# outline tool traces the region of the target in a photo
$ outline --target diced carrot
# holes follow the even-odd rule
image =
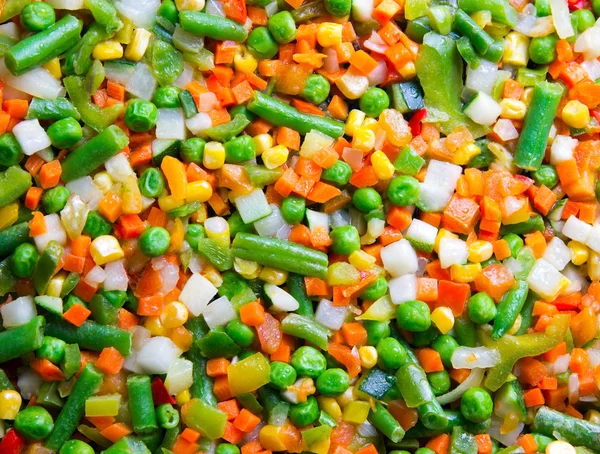
[[[115,418],[111,416],[95,417],[87,416],[86,419],[88,419],[95,427],[101,431],[113,424],[115,422]]]
[[[426,447],[432,450],[437,454],[445,454],[448,452],[450,444],[450,435],[446,434],[441,434],[431,439],[427,442]]]
[[[584,222],[592,224],[594,223],[597,217],[598,211],[598,203],[594,201],[595,202],[578,202],[579,209],[578,218]]]
[[[440,354],[436,351],[430,348],[424,348],[417,350],[417,357],[423,369],[427,373],[436,372],[444,370],[444,367],[441,358]]]
[[[250,326],[258,326],[265,321],[265,313],[264,308],[259,301],[255,301],[250,303],[246,304],[240,308],[240,317],[242,322]]]
[[[375,171],[371,165],[366,165],[361,169],[353,173],[350,179],[350,184],[351,184],[358,188],[362,188],[376,185],[379,180]]]
[[[522,383],[526,383],[531,386],[537,386],[540,381],[545,377],[550,376],[546,368],[542,362],[534,358],[527,357],[520,360],[519,364],[521,367],[522,373],[519,378]]]
[[[132,433],[132,431],[129,427],[122,423],[115,423],[101,431],[100,434],[112,442],[115,443],[122,438]]]
[[[152,207],[148,215],[147,220],[151,226],[166,227],[167,223],[167,214],[156,207]]]
[[[525,391],[523,395],[526,407],[528,408],[545,404],[545,400],[541,390],[538,388],[534,388]]]
[[[534,200],[534,205],[537,210],[542,214],[547,215],[554,204],[557,198],[556,194],[544,185],[542,185],[536,193]]]
[[[122,200],[118,195],[111,191],[108,191],[105,195],[100,201],[98,205],[98,211],[108,220],[113,223],[117,220],[122,213]]]
[[[74,272],[78,274],[82,274],[84,270],[85,262],[85,258],[76,256],[75,254],[68,253],[63,256],[63,268],[65,271]]]
[[[290,128],[284,127],[280,127],[277,131],[276,139],[277,143],[286,147],[291,150],[299,150],[300,146],[300,134],[296,131]]]
[[[3,103],[3,110],[7,113],[12,117],[21,120],[25,118],[29,107],[29,101],[22,99],[13,99],[11,100],[5,100]]]
[[[444,210],[441,223],[442,227],[455,233],[466,234],[470,233],[473,229],[480,216],[480,209],[478,204],[473,199],[466,197],[462,197],[454,194],[447,206]]]
[[[86,235],[81,235],[75,239],[71,240],[71,253],[77,256],[86,258],[89,254],[89,249],[91,242],[91,238]]]
[[[421,278],[417,278],[417,299],[424,302],[429,303],[434,303],[438,298],[438,279],[428,278],[423,277]]]
[[[475,438],[478,448],[477,454],[491,454],[493,451],[493,445],[489,434],[477,434]]]
[[[254,25],[267,25],[268,17],[264,8],[253,6],[247,5],[247,12],[248,16]]]
[[[131,312],[123,308],[120,308],[118,317],[117,326],[121,329],[128,331],[131,328],[139,324],[140,318]]]
[[[470,369],[452,369],[449,374],[452,379],[459,384],[465,381],[468,376],[470,375],[471,371]]]
[[[119,101],[123,102],[125,99],[125,88],[122,84],[109,80],[107,82],[107,95]]]
[[[542,233],[538,231],[531,234],[525,235],[525,244],[530,247],[533,251],[534,255],[538,259],[542,257],[546,248],[546,241]]]
[[[501,239],[493,242],[493,251],[496,259],[500,261],[511,256],[511,250],[509,245],[507,241],[503,239]]]
[[[222,401],[231,399],[232,395],[227,376],[219,376],[215,378],[213,386],[213,391],[218,401]]]
[[[253,97],[254,91],[248,82],[249,81],[245,81],[239,84],[238,84],[232,88],[233,94],[235,98],[237,104],[242,104],[248,101]]]
[[[208,376],[213,377],[219,376],[227,374],[227,369],[231,363],[225,358],[212,358],[207,361],[206,368],[206,372]]]
[[[44,217],[41,212],[36,211],[32,213],[33,217],[29,223],[30,236],[35,237],[46,233],[47,229]]]
[[[511,289],[514,284],[514,278],[509,270],[501,264],[495,264],[484,268],[475,281],[475,286],[477,290],[487,292],[497,303],[507,291]]]
[[[306,292],[308,296],[326,296],[330,293],[330,289],[325,280],[320,279],[316,277],[312,277],[306,276],[304,280],[306,288]]]
[[[237,399],[231,399],[229,400],[220,402],[217,404],[217,408],[225,413],[226,413],[228,422],[229,421],[233,420],[238,416],[240,412],[239,403],[238,405]]]
[[[141,297],[138,300],[137,314],[143,316],[150,316],[159,315],[164,306],[164,296],[160,294],[153,294],[155,295]]]
[[[35,371],[43,380],[48,382],[57,381],[63,381],[65,378],[63,373],[60,368],[55,365],[46,358],[34,358],[30,364],[31,369]]]
[[[42,188],[46,189],[55,187],[59,183],[62,172],[61,164],[58,160],[54,160],[50,162],[45,164],[41,166],[39,177]]]
[[[124,361],[124,357],[113,347],[107,347],[102,350],[98,359],[95,364],[101,370],[108,374],[117,374],[121,369],[123,365]]]
[[[42,188],[32,186],[28,190],[26,194],[24,203],[27,208],[31,210],[36,210],[38,206],[43,192]]]
[[[586,350],[579,348],[574,348],[571,353],[571,359],[570,357],[569,367],[572,372],[577,374],[581,376],[585,374],[589,370],[590,364],[588,355]]]
[[[307,196],[308,200],[318,203],[325,203],[341,194],[341,190],[333,186],[323,182],[317,181]]]
[[[233,422],[233,425],[238,429],[246,433],[250,432],[260,423],[261,419],[246,409],[244,407],[240,412]]]
[[[367,332],[365,328],[361,324],[357,322],[351,323],[344,323],[342,326],[341,331],[345,342],[350,346],[357,346],[366,345],[367,337]]]
[[[448,307],[452,309],[454,316],[459,316],[464,312],[468,298],[470,297],[470,285],[463,283],[458,283],[447,280],[440,280],[438,283],[438,299],[435,307]]]
[[[235,427],[233,423],[229,421],[227,421],[225,426],[225,430],[221,438],[226,441],[233,444],[239,444],[243,440],[245,433],[236,427]]]
[[[356,451],[356,454],[377,454],[378,452],[374,445],[372,443]]]
[[[129,156],[129,161],[132,167],[136,168],[150,163],[152,159],[152,150],[150,145],[145,145],[135,149]]]
[[[556,169],[561,183],[563,185],[568,185],[577,182],[579,177],[579,173],[576,162],[573,158],[569,160],[561,161],[556,165]]]
[[[588,306],[582,309],[578,314],[571,318],[570,326],[574,342],[576,347],[581,347],[593,339],[598,329],[598,317],[591,307]]]

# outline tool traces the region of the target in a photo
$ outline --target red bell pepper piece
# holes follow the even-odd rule
[[[223,4],[226,17],[243,24],[246,22],[247,14],[246,4],[244,0],[224,0]]]
[[[9,429],[6,433],[4,437],[0,443],[0,454],[20,454],[25,447],[25,439],[18,434],[14,429]]]
[[[427,117],[427,112],[425,108],[422,108],[414,113],[412,117],[409,122],[409,126],[411,130],[412,136],[417,136],[421,134],[421,122]]]
[[[162,380],[158,376],[152,380],[151,386],[153,398],[155,405],[170,404],[172,405],[177,404],[175,398],[169,394]]]

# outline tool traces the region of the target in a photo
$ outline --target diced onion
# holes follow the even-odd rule
[[[498,441],[502,444],[506,446],[510,446],[515,444],[524,427],[524,423],[519,423],[513,431],[506,433],[502,430],[504,420],[494,415],[490,426],[488,429],[490,436]]]
[[[481,64],[475,69],[468,67],[465,87],[477,91],[481,91],[491,96],[498,72],[498,65],[485,59],[481,59]]]
[[[185,140],[186,136],[185,127],[186,125],[183,110],[179,108],[162,108],[158,110],[158,117],[156,125],[156,139]]]
[[[138,63],[131,77],[126,86],[127,92],[139,98],[150,101],[158,85],[150,67],[144,63]]]
[[[37,314],[36,306],[33,297],[29,296],[22,296],[8,303],[3,304],[0,308],[0,314],[2,317],[3,326],[8,329],[20,326],[25,324],[32,320]]]
[[[34,240],[39,253],[42,253],[45,249],[48,243],[52,240],[58,242],[62,246],[66,246],[67,236],[58,214],[51,214],[44,217],[46,228],[46,233],[34,237]]]
[[[569,8],[567,0],[550,0],[550,4],[553,22],[558,35],[561,39],[565,39],[575,35],[575,33],[573,29],[569,12]]]
[[[469,347],[461,346],[456,348],[451,358],[452,366],[456,369],[472,369],[479,368],[483,369],[492,367],[500,363],[501,359],[500,353],[497,349],[493,349],[485,347]]]
[[[146,341],[138,353],[137,364],[148,374],[163,374],[167,373],[170,367],[181,354],[183,352],[169,338],[161,336],[156,336]]]
[[[351,167],[353,171],[357,171],[361,169],[363,164],[363,158],[364,154],[361,150],[353,148],[345,147],[342,152],[342,159]]]
[[[219,326],[225,326],[230,321],[236,318],[236,313],[230,301],[224,296],[211,303],[204,309],[203,314],[205,320],[210,329]]]
[[[60,9],[76,11],[77,10],[84,9],[84,0],[47,0],[45,1],[56,9]]]
[[[386,62],[382,60],[378,60],[378,63],[376,68],[368,74],[369,85],[374,86],[382,84],[387,78],[388,74],[388,70]]]
[[[103,194],[93,182],[92,178],[90,176],[87,176],[68,182],[65,186],[71,193],[79,196],[83,202],[87,204],[90,210],[95,210],[98,206],[99,201],[103,198]]]
[[[600,56],[600,46],[597,45],[600,41],[600,27],[597,23],[580,34],[575,43],[574,50],[577,52],[583,53],[586,60],[594,60]]]
[[[201,314],[212,298],[216,295],[218,290],[208,279],[199,274],[193,274],[188,280],[183,288],[179,298],[179,300],[185,304],[192,315],[197,316]]]
[[[106,277],[103,284],[103,288],[106,290],[117,290],[126,291],[128,286],[128,278],[127,273],[124,267],[124,260],[118,260],[107,263],[105,266]]]
[[[207,0],[206,5],[206,13],[212,15],[220,17],[225,17],[224,7],[222,3],[220,1],[216,0]]]
[[[160,0],[120,0],[115,3],[115,6],[121,15],[131,20],[136,28],[140,28],[151,29],[154,24],[158,9],[160,6]]]
[[[87,274],[84,279],[90,286],[97,287],[101,283],[103,283],[106,277],[106,274],[103,268],[97,265],[96,265]]]
[[[573,373],[569,376],[568,383],[568,399],[570,404],[576,403],[579,399],[579,390],[580,382],[578,374]]]
[[[346,318],[348,311],[347,306],[334,306],[332,302],[326,299],[322,299],[319,303],[315,315],[315,320],[327,328],[334,330],[339,330],[342,326]]]
[[[504,142],[518,138],[519,134],[517,130],[511,121],[507,119],[499,119],[496,123],[493,129],[494,131]]]
[[[19,90],[33,96],[44,99],[55,99],[60,96],[64,96],[66,92],[61,82],[50,74],[46,69],[41,67],[33,69],[19,76],[15,76],[5,67],[4,59],[0,59],[0,77],[5,84],[11,87]]]
[[[193,363],[189,360],[180,358],[173,362],[173,363],[169,368],[164,384],[169,394],[176,395],[190,387],[193,382]]]
[[[272,210],[271,214],[253,223],[255,229],[259,235],[264,236],[277,236],[278,232],[283,228],[288,225],[283,218],[280,210],[278,206],[274,204],[269,204]]]
[[[34,372],[31,368],[26,368],[19,372],[17,380],[17,386],[23,399],[30,400],[33,396],[38,394],[38,391],[43,381],[39,375]]]

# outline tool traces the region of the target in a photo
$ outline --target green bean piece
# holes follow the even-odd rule
[[[133,428],[136,433],[141,434],[148,433],[154,430],[158,429],[158,427],[152,394],[151,381],[150,376],[146,375],[132,374],[127,379],[127,388],[129,396],[129,407],[132,419]]]
[[[12,166],[0,174],[0,208],[16,200],[27,191],[32,184],[32,180],[31,175],[20,167],[16,166]]]
[[[380,402],[375,402],[375,408],[370,410],[369,413],[368,420],[388,438],[394,443],[397,443],[403,439],[405,433],[401,425]]]
[[[238,23],[232,20],[200,12],[190,11],[182,11],[179,15],[179,21],[181,26],[185,31],[196,35],[208,37],[217,40],[231,40],[237,42],[244,42],[248,35],[245,29]]]
[[[48,244],[38,260],[33,276],[33,284],[38,294],[44,294],[45,291],[59,263],[64,251],[63,247],[57,242],[52,240]]]
[[[201,354],[201,350],[197,342],[194,342],[187,353],[187,357],[193,364],[193,375],[194,379],[190,388],[190,393],[192,398],[198,398],[210,405],[216,408],[217,400],[213,391],[213,379],[206,374],[206,358]],[[208,333],[208,328],[202,316],[189,319],[185,326],[192,334],[195,340],[200,339]]]
[[[524,281],[518,281],[516,288],[509,291],[503,296],[497,308],[497,314],[494,320],[493,328],[492,339],[496,340],[500,339],[503,335],[511,329],[515,322],[526,300],[529,290],[528,284]]]
[[[43,332],[45,321],[44,316],[36,316],[27,323],[18,327],[6,330],[0,333],[0,343],[3,347],[0,351],[0,363],[4,363],[12,359],[18,358],[24,355],[34,351],[41,347],[43,342]]]

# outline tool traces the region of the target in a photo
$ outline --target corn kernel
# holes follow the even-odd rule
[[[502,109],[500,117],[508,119],[514,119],[519,120],[524,118],[527,110],[526,104],[522,101],[514,99],[509,98],[505,98],[501,100],[500,105]]]
[[[120,259],[124,257],[124,253],[118,241],[114,236],[108,235],[101,235],[93,240],[90,246],[90,252],[94,261],[98,265],[102,265]]]
[[[355,130],[352,142],[352,147],[364,152],[368,152],[372,150],[375,144],[375,140],[376,140],[374,132],[372,130],[363,128],[362,127]]]
[[[589,108],[579,101],[575,100],[570,100],[564,107],[562,111],[562,118],[565,123],[569,126],[576,128],[583,128],[587,126],[590,120]]]
[[[288,276],[288,272],[283,270],[276,269],[271,267],[264,266],[259,275],[259,278],[264,281],[279,286],[284,284],[287,280]]]
[[[131,43],[133,36],[133,24],[131,20],[125,18],[121,18],[123,25],[121,29],[114,35],[114,39],[119,42],[123,44],[127,44]]]
[[[354,401],[346,405],[343,411],[342,415],[342,419],[346,422],[356,424],[363,424],[366,420],[369,414],[370,406],[368,402],[362,401]]]
[[[203,11],[205,4],[205,0],[175,0],[178,11]]]
[[[503,61],[504,63],[516,66],[526,66],[529,59],[529,47],[530,39],[526,36],[518,32],[510,32],[505,38],[505,48],[503,56]]]
[[[188,311],[186,306],[182,303],[177,301],[173,301],[165,306],[162,310],[160,316],[160,320],[163,326],[168,329],[174,328],[184,325],[188,318]]]
[[[319,44],[323,47],[330,47],[342,43],[342,32],[343,28],[342,24],[327,22],[323,23],[319,24],[317,31],[317,40]]]
[[[360,270],[370,270],[371,266],[375,264],[376,258],[365,252],[361,250],[358,250],[351,253],[348,258],[350,264],[356,268]]]
[[[600,424],[600,412],[596,410],[589,410],[584,414],[584,419],[592,423],[596,424]]]
[[[222,217],[215,216],[207,219],[204,224],[204,226],[207,237],[213,239],[226,240],[228,244],[230,237],[230,231],[228,222]]]
[[[450,238],[455,239],[459,237],[455,234],[443,228],[441,228],[438,232],[434,245],[434,248],[435,252],[439,254],[439,245],[440,241],[444,238]]]
[[[245,74],[254,73],[258,66],[258,62],[254,56],[244,49],[243,49],[238,52],[234,55],[234,66],[237,71]]]
[[[484,28],[492,23],[492,16],[490,11],[484,10],[486,11],[478,11],[472,14],[471,13],[471,18],[482,28]]]
[[[259,436],[259,440],[262,446],[265,450],[274,451],[286,451],[286,446],[282,439],[282,435],[281,432],[282,428],[274,425],[266,425],[260,429]]]
[[[545,454],[576,454],[576,449],[569,443],[565,441],[553,441],[546,446]]]
[[[118,59],[123,56],[123,48],[122,44],[115,40],[109,40],[104,42],[99,43],[94,47],[92,55],[94,58],[101,61]]]
[[[191,400],[191,397],[189,389],[185,389],[187,390],[182,391],[175,396],[176,401],[177,405],[182,406]]]
[[[46,295],[54,297],[61,297],[60,296],[64,282],[67,276],[66,272],[60,272],[51,279],[46,290]]]
[[[493,254],[493,246],[491,242],[484,241],[480,240],[476,240],[468,245],[468,260],[471,262],[479,263],[487,260],[491,258]]]
[[[0,419],[5,420],[14,420],[20,409],[22,402],[22,398],[20,394],[16,391],[12,390],[6,390],[1,392],[0,393]]]
[[[366,369],[373,368],[377,363],[378,358],[378,354],[376,348],[372,346],[364,346],[359,348],[358,352],[362,367]]]
[[[55,78],[57,79],[61,79],[62,77],[62,73],[59,59],[56,57],[44,64],[43,67],[45,69]]]
[[[140,61],[143,57],[149,45],[152,34],[148,31],[142,28],[138,28],[133,32],[133,36],[131,41],[128,45],[125,51],[125,58],[132,61]]]
[[[529,87],[525,88],[522,95],[521,96],[521,101],[522,101],[528,106],[530,105],[533,95],[533,87]]]
[[[282,145],[278,145],[263,152],[262,157],[264,165],[269,169],[274,169],[286,163],[289,155],[289,151],[288,148]]]
[[[175,345],[183,351],[188,351],[191,347],[194,340],[192,333],[183,326],[179,326],[170,330],[168,336]]]
[[[167,196],[159,197],[158,200],[159,208],[163,211],[167,212],[171,210],[179,207],[185,204],[185,199],[176,199],[169,195],[165,195]]]
[[[589,257],[589,251],[588,247],[581,243],[573,240],[569,242],[567,246],[568,246],[572,263],[577,266],[583,265],[587,261]]]
[[[432,322],[442,334],[446,334],[453,328],[455,320],[452,310],[448,307],[437,307],[431,314],[431,318]]]
[[[347,99],[358,99],[369,89],[369,82],[368,78],[349,69],[342,77],[338,79],[335,83],[338,88]]]
[[[461,265],[455,264],[450,266],[451,276],[452,280],[462,283],[466,283],[473,282],[477,276],[481,273],[482,268],[480,263],[471,264]]]
[[[96,187],[105,194],[111,189],[114,183],[111,176],[105,171],[101,171],[103,172],[99,172],[94,176],[93,181]]]
[[[401,68],[399,72],[403,79],[408,80],[406,81],[413,79],[417,75],[416,71],[416,67],[414,63],[415,62],[409,61]]]
[[[223,281],[223,280],[219,271],[215,268],[206,266],[203,270],[202,275],[214,285],[214,286],[218,288],[222,285]]]
[[[144,323],[144,327],[149,331],[152,336],[165,336],[168,334],[168,330],[162,323],[159,316],[148,316]]]
[[[394,174],[395,169],[393,165],[389,159],[386,154],[381,151],[375,151],[371,156],[371,163],[373,167],[375,173],[380,180],[386,180],[391,179]]]
[[[317,400],[319,404],[319,408],[327,413],[337,422],[341,420],[342,415],[342,411],[337,401],[332,397],[318,396]]]
[[[273,147],[273,137],[269,134],[258,134],[253,139],[256,146],[256,155],[259,156],[267,150]]]
[[[203,158],[203,164],[207,169],[214,170],[219,169],[224,166],[225,160],[225,150],[223,145],[219,142],[211,141],[206,144],[205,146]]]
[[[234,270],[244,278],[248,280],[252,280],[258,278],[262,270],[262,266],[255,262],[238,258],[234,258]]]
[[[198,201],[203,203],[207,201],[212,197],[213,193],[212,187],[208,181],[204,180],[188,182],[186,189],[186,201],[187,203],[195,201]]]
[[[471,159],[481,153],[481,149],[474,143],[464,145],[460,146],[455,152],[452,159],[453,164],[460,165],[465,165],[469,163]]]
[[[366,118],[366,114],[360,110],[354,109],[349,112],[345,125],[345,134],[351,137],[354,135],[354,131],[362,125]]]
[[[596,280],[600,280],[600,254],[593,251],[589,251],[589,256],[587,262],[587,267],[588,275],[592,281]]]

